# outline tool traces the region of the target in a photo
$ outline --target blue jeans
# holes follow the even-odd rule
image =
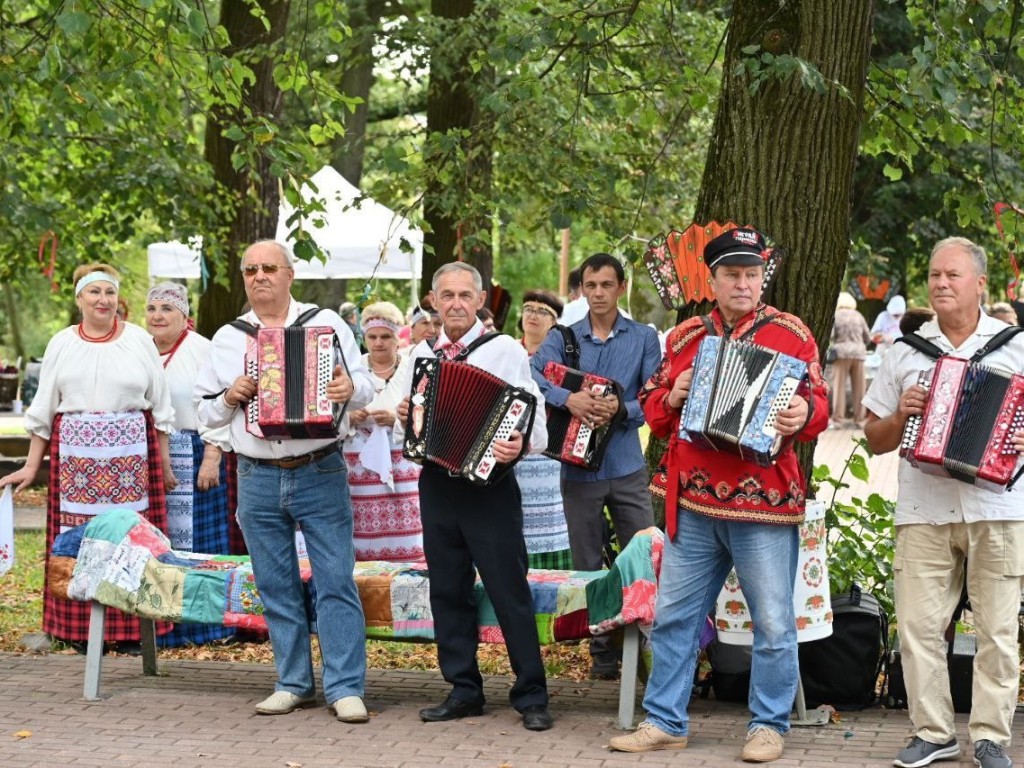
[[[752,616],[754,636],[749,704],[751,715],[750,727],[762,725],[786,734],[798,684],[797,637],[793,604],[794,579],[798,558],[798,526],[780,526],[721,520],[680,510],[676,539],[667,541],[660,576],[652,638],[653,666],[643,702],[648,721],[667,733],[678,736],[688,735],[687,707],[692,689],[700,637],[705,617],[714,610],[717,597],[733,564]]]
[[[289,470],[260,464],[240,455],[238,461],[238,518],[251,558],[255,579],[263,602],[278,676],[276,688],[309,698],[315,694],[309,626],[295,543],[295,523],[302,529],[314,578],[317,627],[323,662],[323,688],[328,704],[347,696],[363,696],[366,667],[364,617],[354,577],[353,519],[345,463],[339,451],[309,464]]]

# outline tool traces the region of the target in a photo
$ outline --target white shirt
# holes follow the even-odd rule
[[[465,363],[485,370],[511,384],[533,394],[538,400],[532,429],[529,440],[529,453],[541,453],[547,447],[547,435],[544,399],[531,374],[528,355],[524,347],[510,336],[501,334],[471,352]],[[403,366],[392,380],[400,379],[397,385],[403,397],[410,396],[414,363],[417,358],[436,357],[428,341],[422,341],[414,347],[410,357],[410,364]],[[483,323],[478,319],[470,330],[458,341],[467,346],[484,332]],[[396,442],[401,442],[400,435],[404,435],[404,425],[396,421]],[[439,349],[450,342],[443,330],[437,343]]]
[[[953,479],[926,474],[902,459],[898,469],[899,486],[895,525],[965,523],[987,520],[1024,520],[1024,491],[1017,485],[1013,491],[999,494]],[[918,383],[919,373],[933,369],[936,361],[904,344],[895,344],[887,353],[863,401],[865,407],[882,419],[897,411],[900,396],[906,389]],[[967,359],[1008,324],[982,313],[976,331],[958,348],[954,348],[934,320],[923,325],[917,333],[952,356]],[[982,359],[984,365],[1016,373],[1024,373],[1024,333]]]
[[[58,413],[98,411],[109,412],[136,410],[151,410],[156,429],[168,433],[172,432],[173,410],[158,352],[149,333],[140,327],[130,323],[124,323],[124,329],[118,338],[102,343],[87,342],[78,335],[76,325],[64,329],[53,336],[47,346],[40,371],[39,386],[24,419],[26,431],[48,440],[51,436],[53,417]]]
[[[230,425],[230,442],[235,452],[253,458],[277,459],[303,455],[332,444],[332,439],[261,439],[247,432],[245,426],[245,408],[228,406],[223,394],[243,372],[247,333],[226,324],[213,336],[211,349],[199,373],[193,395],[197,407],[199,423],[211,428]],[[374,394],[372,382],[350,329],[333,310],[321,309],[305,325],[331,326],[337,334],[354,388],[353,394],[348,403],[348,409],[362,408],[372,400]],[[315,306],[298,303],[292,298],[285,322],[285,326],[293,324],[300,313]],[[255,314],[251,312],[240,318],[254,324],[260,324]]]
[[[210,429],[199,423],[193,393],[199,371],[211,347],[210,340],[190,330],[180,345],[167,362],[167,356],[160,355],[161,361],[167,363],[164,371],[174,413],[173,425],[176,430],[189,430],[198,432],[205,443],[211,443],[224,450],[230,450],[229,430],[226,426],[216,429]]]

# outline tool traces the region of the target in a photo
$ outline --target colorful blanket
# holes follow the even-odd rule
[[[75,600],[100,602],[129,613],[160,620],[216,624],[264,630],[263,608],[248,558],[173,551],[167,538],[138,514],[124,510],[111,510],[56,538],[51,555],[51,590]],[[655,527],[637,534],[608,571],[588,572],[531,570],[529,576],[540,643],[591,637],[636,622],[646,634],[653,620],[657,580],[663,547],[663,534]],[[429,601],[429,575],[420,563],[357,562],[355,576],[364,608],[367,638],[433,641],[433,621]],[[479,580],[476,587],[481,642],[504,643],[493,608]],[[300,569],[312,592],[316,588],[308,562],[300,559]]]

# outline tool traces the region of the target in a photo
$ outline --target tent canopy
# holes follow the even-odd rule
[[[360,278],[417,279],[421,278],[423,237],[421,232],[412,228],[407,220],[376,201],[366,198],[356,204],[361,192],[346,180],[331,166],[325,166],[310,179],[317,188],[315,194],[307,184],[302,187],[301,194],[304,200],[319,198],[325,202],[325,212],[302,218],[302,229],[308,232],[328,257],[327,262],[295,260],[295,277],[302,279],[345,279]],[[201,237],[188,244],[177,241],[152,244],[147,248],[150,278],[200,278]],[[294,242],[287,236],[290,229],[287,222],[295,210],[282,200],[275,239],[294,247]],[[412,251],[403,251],[400,244],[404,241]]]

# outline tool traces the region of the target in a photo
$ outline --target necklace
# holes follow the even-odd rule
[[[396,358],[393,362],[383,369],[378,369],[370,360],[370,367],[372,372],[378,376],[382,376],[391,372],[398,366],[398,359]]]
[[[187,328],[182,331],[182,332],[172,346],[167,352],[161,352],[160,355],[162,359],[162,366],[166,369],[189,332]]]
[[[115,315],[112,329],[106,334],[96,337],[89,336],[84,329],[84,323],[79,323],[77,329],[78,335],[84,340],[94,343],[102,343],[110,341],[116,334],[118,329],[118,320],[116,315]]]

